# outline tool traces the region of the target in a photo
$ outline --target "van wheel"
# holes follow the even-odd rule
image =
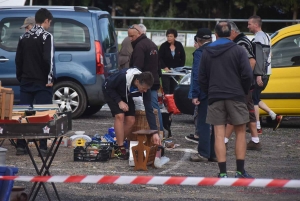
[[[70,81],[63,81],[54,85],[53,90],[53,103],[59,105],[61,112],[72,111],[72,118],[77,118],[81,116],[84,112],[86,110],[87,104],[87,99],[85,94],[84,91],[81,86],[74,82]]]
[[[84,115],[89,116],[97,113],[102,107],[102,105],[97,105],[99,106],[90,106],[86,107],[86,109],[83,114]]]

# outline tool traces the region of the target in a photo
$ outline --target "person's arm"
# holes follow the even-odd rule
[[[160,47],[158,52],[159,56],[159,65],[160,69],[162,69],[166,68],[166,66],[163,60],[164,60],[165,54],[165,47],[164,49],[165,44],[164,46],[165,43],[163,43]]]
[[[201,90],[200,91],[199,78],[199,70],[200,64],[201,52],[199,51],[195,51],[193,59],[192,74],[193,79],[191,80],[192,84],[192,98],[198,98],[200,94]]]
[[[44,40],[43,51],[44,69],[46,73],[47,71],[48,77],[47,85],[48,84],[50,84],[54,82],[53,70],[54,64],[54,47],[53,38],[52,34],[48,34],[45,41]]]
[[[199,82],[201,90],[205,93],[208,94],[209,82],[209,73],[207,72],[206,65],[206,54],[205,49],[202,54],[201,60],[200,60],[199,77],[198,75],[199,79]]]
[[[245,51],[240,51],[240,63],[239,61],[240,69],[241,81],[243,89],[245,94],[248,94],[250,88],[252,83],[253,73],[252,69],[250,65],[249,60]]]
[[[254,58],[250,58],[249,61],[250,65],[252,69],[253,71],[256,63],[256,60]]]
[[[133,65],[129,67],[136,67],[142,70],[143,72],[144,64],[145,54],[144,49],[140,46],[142,45],[136,45],[134,49],[131,57],[132,61],[130,63]]]
[[[145,93],[143,93],[143,101],[145,109],[147,121],[151,130],[158,130],[158,128],[156,124],[156,118],[154,114],[152,105],[151,100],[151,91],[150,89]],[[161,145],[161,141],[159,137],[158,133],[154,134],[153,135],[153,143],[159,145]]]
[[[16,77],[19,82],[21,82],[21,77],[23,72],[22,68],[23,70],[23,56],[22,47],[21,40],[19,40],[17,48],[15,60],[16,68]]]
[[[186,56],[184,48],[181,42],[179,42],[181,51],[180,52],[180,67],[181,67],[185,66]]]

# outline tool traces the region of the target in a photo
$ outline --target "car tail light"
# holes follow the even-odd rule
[[[104,68],[103,57],[103,53],[101,45],[99,41],[95,41],[95,48],[96,54],[95,52],[96,56],[95,54],[96,58],[96,74],[104,74]]]

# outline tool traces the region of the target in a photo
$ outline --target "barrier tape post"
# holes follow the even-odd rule
[[[233,186],[256,187],[267,187],[290,188],[300,188],[300,180],[294,180],[272,179],[258,179],[228,178],[190,177],[156,176],[129,176],[107,175],[78,175],[74,176],[0,176],[0,180],[12,180],[16,181],[37,182],[45,182],[68,183],[87,183],[110,184],[131,184],[154,185],[179,185],[214,186]]]

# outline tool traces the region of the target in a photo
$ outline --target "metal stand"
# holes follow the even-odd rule
[[[42,176],[47,176],[45,175],[51,176],[50,171],[50,167],[56,154],[61,142],[63,138],[63,136],[59,136],[61,137],[55,137],[53,142],[52,143],[48,153],[45,159],[44,159],[42,155],[39,147],[37,143],[36,139],[30,140],[34,142],[35,146],[42,161],[42,166],[39,170],[37,166],[37,165],[29,148],[28,145],[29,140],[28,139],[26,143],[26,149],[37,173],[37,175]],[[45,184],[42,182],[35,182],[31,189],[30,193],[29,194],[29,200],[35,200],[41,186],[43,186],[43,188],[49,201],[51,201],[51,199]],[[61,200],[57,191],[55,184],[51,182],[53,188],[55,192],[56,196],[59,201]],[[54,149],[54,147],[57,141],[58,141],[58,143]],[[53,152],[52,157],[51,154],[52,150]]]

